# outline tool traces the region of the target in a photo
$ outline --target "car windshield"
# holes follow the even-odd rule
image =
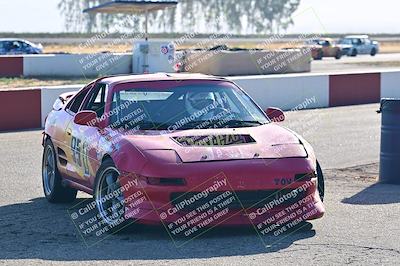
[[[306,44],[312,45],[319,44],[319,40],[313,39],[314,40],[309,40],[304,43]]]
[[[350,44],[351,45],[352,44],[352,40],[350,39],[342,39],[338,41],[340,42],[338,43],[343,44]]]
[[[166,130],[171,131],[193,129],[222,128],[252,127],[269,123],[268,119],[259,107],[243,92],[234,85],[228,82],[208,82],[202,81],[196,82],[192,81],[188,82],[166,82],[166,85],[145,87],[145,86],[115,90],[112,96],[112,100],[110,114],[110,127],[114,128],[118,128],[142,130]]]

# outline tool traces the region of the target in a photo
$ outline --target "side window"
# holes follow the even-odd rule
[[[12,42],[8,41],[9,42],[5,42],[4,47],[6,50],[6,51],[10,51],[12,48]]]
[[[107,84],[103,84],[99,83],[100,84],[96,84],[94,88],[89,95],[84,107],[83,106],[83,110],[91,110],[96,112],[98,117],[101,117],[104,113],[106,103],[108,88]]]
[[[70,114],[76,114],[79,110],[80,107],[82,103],[89,91],[90,86],[87,87],[87,88],[82,91],[76,96],[67,104],[66,109]]]
[[[21,47],[21,43],[18,41],[14,41],[12,44],[13,49],[20,49]]]
[[[30,46],[26,43],[21,41],[19,43],[21,48],[24,48],[25,49],[29,47]]]

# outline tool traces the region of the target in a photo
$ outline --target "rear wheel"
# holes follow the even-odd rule
[[[128,222],[125,218],[125,210],[124,199],[119,180],[120,173],[119,172],[111,159],[106,159],[102,164],[98,171],[95,184],[94,194],[94,198],[99,215],[104,225],[108,227],[108,231],[112,232],[116,232],[120,230],[128,224]]]
[[[376,49],[374,47],[371,51],[370,55],[373,56],[375,56],[377,53]]]
[[[58,170],[56,156],[54,147],[51,140],[47,139],[45,143],[43,154],[42,163],[42,181],[44,193],[46,198],[49,202],[56,203],[67,203],[72,202],[76,199],[77,190],[62,185],[62,178]]]
[[[318,192],[322,202],[324,199],[325,186],[324,185],[324,178],[322,170],[320,165],[318,161],[317,162],[317,176]]]

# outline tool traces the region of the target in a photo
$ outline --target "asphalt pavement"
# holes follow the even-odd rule
[[[287,121],[282,124],[303,136],[312,145],[321,164],[326,168],[340,168],[378,162],[379,158],[380,136],[380,121],[381,116],[375,112],[379,109],[379,104],[369,104],[365,105],[360,105],[299,111],[295,112],[286,112]]]
[[[400,228],[398,221],[400,214],[400,186],[376,184],[379,149],[379,116],[374,112],[378,105],[366,105],[302,111],[287,114],[288,120],[285,124],[302,134],[313,144],[323,166],[326,178],[326,195],[325,200],[326,214],[322,219],[312,222],[312,226],[279,235],[259,235],[254,228],[216,228],[200,237],[178,247],[162,227],[134,226],[124,233],[111,236],[93,245],[87,246],[76,229],[67,211],[73,204],[56,205],[47,203],[43,196],[41,181],[41,131],[32,131],[0,133],[0,264],[9,265],[75,264],[120,265],[260,265],[282,264],[287,265],[398,265],[400,261]],[[78,199],[88,198],[87,194],[79,193]],[[355,165],[349,169],[331,169],[344,167]],[[355,166],[368,163],[372,164],[361,166]]]
[[[399,69],[400,67],[400,53],[389,53],[387,54],[377,54],[376,56],[364,55],[359,55],[356,57],[343,56],[341,59],[337,60],[334,58],[324,58],[321,60],[316,60],[312,61],[311,68],[311,73],[337,73],[360,72],[376,72],[388,70]]]

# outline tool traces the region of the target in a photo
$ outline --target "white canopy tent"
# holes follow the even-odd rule
[[[151,69],[149,62],[149,53],[150,45],[157,46],[167,47],[169,44],[151,43],[148,42],[148,21],[149,13],[154,11],[163,10],[170,7],[176,6],[179,3],[175,0],[115,0],[85,9],[83,12],[88,13],[122,14],[145,14],[145,42],[137,42],[134,46],[132,71],[135,72],[149,73],[149,65]],[[164,62],[165,57],[153,56],[153,64],[160,67],[154,71],[160,70],[158,71],[169,70],[170,65]],[[174,53],[167,49],[168,53]],[[141,70],[138,70],[140,65]],[[137,55],[141,53],[141,56]],[[163,62],[159,62],[160,59]]]
[[[116,0],[108,2],[96,6],[85,9],[83,12],[90,13],[95,13],[118,14],[145,14],[145,29],[146,39],[148,36],[148,17],[150,12],[166,9],[166,8],[175,6],[179,3],[174,0]]]

